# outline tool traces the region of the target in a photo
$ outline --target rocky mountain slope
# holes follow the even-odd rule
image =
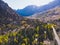
[[[0,1],[0,23],[9,23],[13,21],[17,21],[22,19],[23,17],[18,15],[15,11],[14,11],[5,3],[1,0]]]
[[[60,19],[60,6],[56,6],[55,8],[42,12],[38,13],[28,17],[28,18],[35,19],[40,19],[42,21],[51,21]]]
[[[18,24],[19,25],[20,25],[20,21],[25,18],[21,17],[23,16],[20,16],[8,6],[9,5],[1,0],[0,1],[0,34],[4,34],[10,30],[12,30],[16,28]]]

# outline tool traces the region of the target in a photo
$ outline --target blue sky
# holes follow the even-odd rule
[[[49,4],[47,3],[54,1],[52,0],[2,0],[5,1],[7,3],[8,3],[9,6],[14,9],[22,9],[27,6],[30,5],[43,6],[41,5]]]

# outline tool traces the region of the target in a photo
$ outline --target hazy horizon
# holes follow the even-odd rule
[[[7,0],[2,0],[5,2],[13,9],[22,9],[27,6],[29,5],[33,5],[40,6],[45,5],[55,0],[36,0],[38,1],[34,0],[9,0],[11,1]]]

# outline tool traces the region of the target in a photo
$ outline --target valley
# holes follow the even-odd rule
[[[9,7],[7,3],[6,3],[1,0],[0,1],[0,45],[60,45],[59,41],[60,42],[59,40],[58,42],[58,38],[60,41],[60,7],[57,7],[53,9],[49,10],[46,11],[41,13],[37,13],[31,17],[28,18],[20,15],[16,13],[13,9]],[[58,36],[58,37],[55,41],[55,37],[56,37]],[[57,35],[57,36],[53,36],[56,35]],[[36,18],[35,16],[36,14]]]

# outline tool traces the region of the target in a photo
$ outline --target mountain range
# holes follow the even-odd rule
[[[57,6],[54,8],[43,12],[37,13],[31,16],[26,17],[28,18],[33,19],[38,19],[42,21],[46,21],[44,22],[49,21],[51,21],[60,19],[60,6]]]
[[[25,9],[19,9],[15,11],[22,16],[30,16],[36,13],[38,13],[46,11],[53,8],[57,6],[60,6],[60,0],[53,0],[55,1],[51,2],[50,3],[39,7],[34,5],[30,5],[24,8]]]

